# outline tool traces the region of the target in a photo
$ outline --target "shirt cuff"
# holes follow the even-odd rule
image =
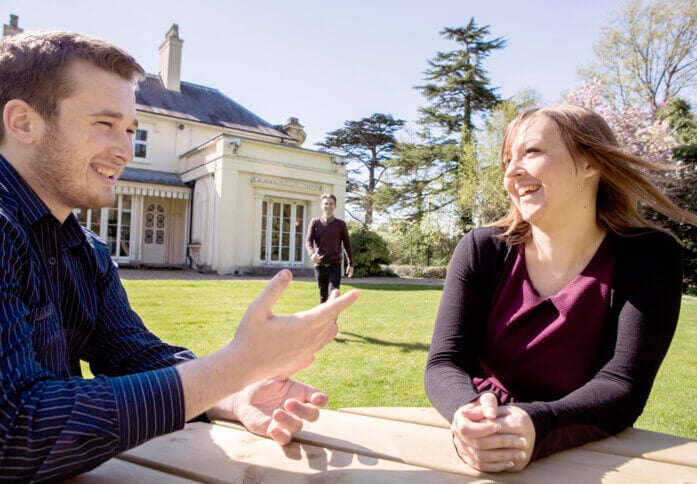
[[[171,366],[163,369],[120,377],[112,378],[111,382],[116,398],[121,440],[121,452],[134,447],[148,440],[183,428],[185,421],[185,405],[182,384],[177,370]]]

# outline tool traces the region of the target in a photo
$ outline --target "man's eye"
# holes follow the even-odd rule
[[[98,124],[108,127],[112,127],[112,123],[107,121],[98,121]]]

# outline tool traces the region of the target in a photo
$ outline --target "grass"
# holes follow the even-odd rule
[[[643,413],[634,425],[639,428],[658,431],[697,439],[697,382],[697,296],[684,296],[678,326],[670,348],[656,378],[651,394]]]
[[[357,287],[361,289],[361,299],[339,317],[340,333],[336,339],[318,354],[313,365],[296,376],[300,380],[318,387],[330,394],[330,408],[353,406],[429,406],[423,387],[423,373],[434,320],[441,294],[441,288],[433,286],[344,284],[343,288]],[[149,328],[167,342],[191,348],[199,356],[218,350],[232,338],[236,325],[250,301],[259,293],[265,283],[258,281],[125,280],[125,285],[133,307],[141,316]],[[697,401],[697,297],[684,296],[680,320],[675,338],[658,376],[647,406],[636,427],[697,439],[697,407],[690,402]],[[283,314],[309,308],[318,302],[315,283],[295,281],[275,306],[275,312]]]

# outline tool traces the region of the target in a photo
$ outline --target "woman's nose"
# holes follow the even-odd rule
[[[505,176],[509,178],[514,178],[520,176],[523,172],[523,170],[518,161],[518,160],[511,159],[508,164],[505,171]]]

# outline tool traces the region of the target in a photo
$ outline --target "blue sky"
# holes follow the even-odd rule
[[[10,14],[19,15],[19,25],[27,30],[70,30],[113,42],[133,54],[149,73],[158,73],[158,49],[169,27],[177,22],[183,43],[182,80],[216,88],[273,124],[282,124],[291,116],[298,117],[309,135],[304,147],[311,148],[330,131],[342,127],[345,120],[356,120],[380,111],[411,122],[418,118],[417,108],[426,102],[414,86],[422,84],[427,62],[439,51],[453,50],[457,45],[440,37],[441,28],[463,26],[474,16],[478,25],[489,25],[492,36],[506,38],[508,47],[492,54],[484,63],[493,84],[505,98],[524,88],[535,88],[548,104],[559,100],[560,93],[580,87],[578,68],[590,62],[601,25],[625,2],[618,0],[588,0],[581,2],[558,0],[417,0],[355,0],[340,2],[329,0],[220,0],[152,0],[108,2],[89,0],[3,0],[0,4],[0,22],[8,23]]]

